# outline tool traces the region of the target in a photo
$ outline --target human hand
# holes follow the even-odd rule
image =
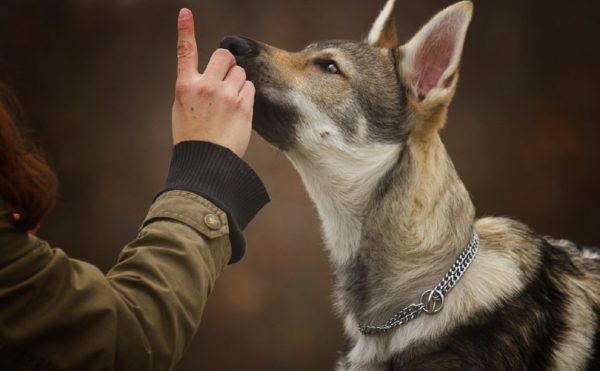
[[[191,10],[181,9],[178,20],[178,68],[175,99],[172,116],[172,128],[174,144],[184,141],[193,140],[206,141],[226,147],[241,158],[245,153],[251,136],[255,87],[251,82],[246,80],[246,74],[243,68],[236,65],[235,57],[226,49],[217,49],[213,54],[203,74],[198,73],[198,53],[194,31],[194,20]]]

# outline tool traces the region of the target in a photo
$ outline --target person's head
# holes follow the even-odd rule
[[[56,198],[58,182],[56,176],[33,143],[19,130],[15,121],[20,111],[19,106],[8,88],[0,83],[0,198],[11,208],[13,213],[18,215],[15,219],[15,225],[25,230],[34,229],[53,206]]]

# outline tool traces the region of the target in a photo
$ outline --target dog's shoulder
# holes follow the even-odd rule
[[[514,219],[502,217],[487,217],[476,220],[475,229],[480,236],[481,242],[482,255],[487,256],[491,259],[498,259],[516,264],[524,276],[524,281],[530,281],[533,277],[538,269],[542,259],[543,247],[543,242],[526,224]]]
[[[527,225],[515,219],[500,217],[486,217],[476,221],[475,228],[481,238],[483,249],[497,257],[504,257],[517,263],[525,277],[531,278],[541,269],[550,270],[550,273],[560,281],[566,277],[584,282],[587,286],[600,287],[600,248],[581,245],[568,240],[538,235]]]
[[[489,284],[499,285],[517,282],[520,288],[493,306],[472,312],[467,320],[446,333],[432,339],[423,340],[394,355],[389,361],[390,369],[396,370],[465,369],[484,369],[494,365],[498,369],[526,370],[537,369],[581,369],[592,364],[598,356],[596,337],[597,333],[599,308],[598,301],[600,249],[580,246],[572,242],[539,236],[523,223],[507,218],[485,218],[477,220],[475,227],[481,239],[481,252],[474,262],[475,274],[481,281],[481,272],[490,272],[489,266],[497,270],[490,273],[506,278],[485,281],[479,292],[497,290]],[[522,274],[515,274],[515,266],[522,270]]]

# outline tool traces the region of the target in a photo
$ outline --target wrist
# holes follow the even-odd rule
[[[233,250],[232,263],[240,259],[244,253],[245,243],[241,232],[260,210],[269,200],[268,194],[261,180],[251,168],[233,152],[229,149],[220,145],[205,141],[183,141],[174,146],[170,170],[166,183],[159,195],[170,190],[183,190],[193,192],[206,198],[215,204],[227,213],[230,225],[230,238]]]

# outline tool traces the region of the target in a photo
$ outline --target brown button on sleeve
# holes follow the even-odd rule
[[[222,223],[218,215],[214,214],[206,214],[204,218],[204,222],[209,229],[214,230],[218,230],[222,227]]]
[[[158,197],[152,206],[144,223],[144,227],[155,220],[164,219],[171,219],[186,224],[208,238],[213,239],[220,237],[229,233],[228,219],[226,213],[204,198],[193,193],[185,191],[169,191]],[[176,205],[175,209],[172,204]]]

